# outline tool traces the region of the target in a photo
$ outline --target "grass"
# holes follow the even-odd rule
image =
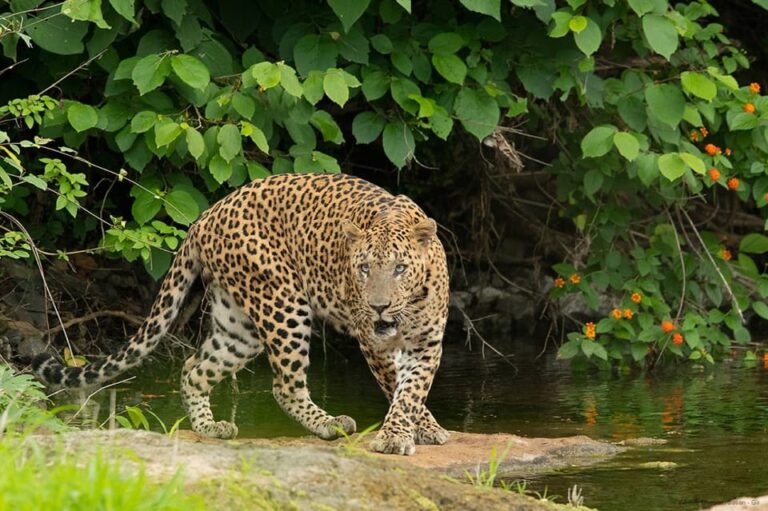
[[[157,483],[148,477],[140,464],[127,463],[113,452],[98,451],[90,454],[80,454],[67,449],[62,439],[54,437],[50,445],[44,445],[30,435],[38,431],[58,432],[70,430],[56,415],[60,409],[46,410],[38,404],[48,401],[41,385],[28,375],[16,375],[9,366],[0,365],[0,464],[0,510],[29,511],[143,511],[192,511],[205,509],[203,497],[184,495],[181,474],[177,474],[167,482]]]

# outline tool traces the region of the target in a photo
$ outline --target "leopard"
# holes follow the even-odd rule
[[[35,357],[32,366],[37,376],[46,384],[74,389],[99,385],[142,363],[173,325],[194,282],[201,278],[209,301],[206,333],[196,351],[184,362],[181,374],[181,395],[193,432],[218,439],[234,439],[239,431],[235,423],[214,419],[210,405],[210,392],[216,384],[236,373],[263,351],[273,374],[272,394],[283,411],[319,438],[331,440],[357,432],[354,419],[346,415],[331,416],[311,399],[307,379],[313,323],[322,321],[344,335],[355,338],[371,373],[388,400],[389,408],[370,445],[371,451],[388,454],[413,455],[417,445],[443,445],[450,436],[427,408],[426,401],[440,363],[443,338],[448,316],[449,280],[445,250],[437,234],[437,223],[406,195],[395,195],[361,178],[346,174],[306,174],[277,174],[245,184],[208,208],[191,226],[163,280],[149,313],[134,335],[113,354],[81,367],[67,367],[47,351]]]

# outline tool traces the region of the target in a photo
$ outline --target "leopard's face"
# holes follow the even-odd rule
[[[345,224],[344,229],[348,239],[349,260],[347,281],[352,288],[354,300],[355,323],[372,338],[384,340],[396,336],[409,319],[409,311],[424,293],[424,286],[428,273],[428,248],[434,237],[436,226],[434,220],[426,219],[414,225],[400,225],[389,222],[382,222],[364,231],[351,224]]]

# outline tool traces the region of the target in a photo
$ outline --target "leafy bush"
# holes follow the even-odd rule
[[[49,400],[42,390],[43,386],[30,375],[20,375],[14,374],[13,370],[6,365],[0,364],[0,439],[4,432],[31,431],[42,426],[53,431],[61,431],[68,428],[56,417],[56,412],[43,409],[39,405]]]
[[[7,212],[32,218],[32,237],[56,246],[65,231],[81,243],[99,233],[101,250],[143,262],[154,277],[163,274],[188,225],[214,200],[247,180],[284,172],[338,172],[356,159],[355,146],[371,146],[399,170],[451,137],[471,136],[481,141],[511,119],[525,114],[528,130],[543,132],[558,145],[538,148],[552,160],[546,171],[557,182],[551,205],[570,224],[581,240],[569,261],[554,267],[563,280],[551,297],[579,291],[595,309],[600,294],[614,297],[618,312],[570,336],[560,355],[642,363],[665,354],[711,361],[732,343],[750,341],[741,316],[748,310],[768,319],[765,261],[768,239],[756,224],[737,231],[712,221],[721,203],[735,204],[765,225],[768,196],[768,101],[757,84],[740,85],[733,74],[748,67],[748,58],[728,39],[713,7],[706,0],[671,4],[666,0],[509,0],[426,0],[412,5],[410,0],[294,2],[230,0],[207,2],[200,0],[67,0],[60,4],[23,0],[10,2],[0,17],[4,56],[19,61],[13,82],[1,91],[9,98],[4,112],[24,127],[11,137],[1,132],[0,206]],[[50,192],[56,214],[44,220],[32,214],[30,204],[43,200],[43,191]],[[112,180],[106,192],[94,192],[93,182]]]

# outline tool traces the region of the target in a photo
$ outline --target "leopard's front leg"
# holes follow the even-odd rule
[[[448,436],[447,432],[439,426],[425,406],[425,402],[439,364],[442,351],[442,345],[440,339],[407,346],[392,353],[396,371],[396,384],[388,413],[381,428],[370,447],[374,451],[390,454],[412,455],[415,451],[416,440],[420,443],[444,443]]]

